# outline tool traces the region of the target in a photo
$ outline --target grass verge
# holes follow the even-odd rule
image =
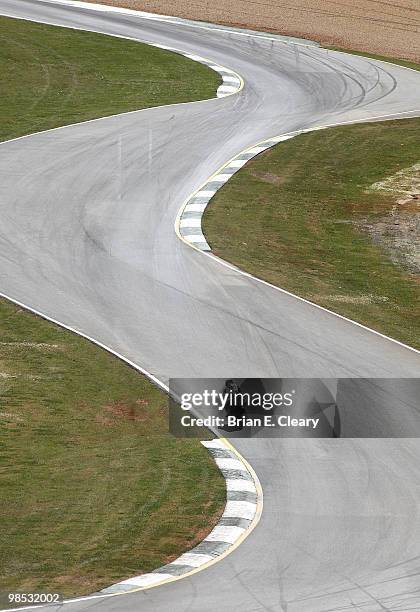
[[[1,300],[0,305],[0,467],[1,481],[0,518],[2,526],[0,534],[0,590],[43,591],[57,590],[67,595],[88,593],[125,577],[153,569],[195,544],[217,519],[224,503],[224,481],[207,452],[196,440],[175,439],[167,433],[167,401],[165,395],[145,378],[111,355],[83,339]]]
[[[103,35],[34,23],[0,16],[0,72],[2,80],[2,94],[0,98],[0,141],[25,134],[113,114],[160,105],[212,98],[221,82],[219,75],[207,67],[176,54],[136,42]]]
[[[419,200],[400,206],[392,193],[368,191],[369,186],[419,162],[420,138],[420,118],[340,127],[303,135],[278,145],[249,162],[215,196],[206,210],[203,222],[204,232],[215,253],[254,275],[417,348],[420,348],[420,271],[408,264],[403,252],[408,243],[418,252],[418,235],[408,234],[414,217],[420,214]],[[417,64],[401,61],[403,65],[419,69]]]
[[[167,398],[143,376],[89,342],[23,310],[4,300],[0,300],[0,591],[59,591],[67,596],[89,593],[131,575],[147,572],[172,559],[202,539],[220,515],[225,501],[225,482],[209,455],[197,440],[175,439],[167,433]],[[0,102],[0,139],[4,139],[73,122],[137,108],[214,96],[219,77],[208,69],[179,56],[128,41],[0,17],[0,69],[6,84]]]

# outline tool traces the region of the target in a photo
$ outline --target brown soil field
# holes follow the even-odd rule
[[[217,23],[309,38],[324,44],[398,58],[420,61],[420,0],[298,0],[285,2],[281,0],[237,0],[230,2],[223,0],[91,0],[101,3],[157,13]]]

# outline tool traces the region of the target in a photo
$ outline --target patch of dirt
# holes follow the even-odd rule
[[[60,575],[56,576],[52,579],[50,591],[56,590],[60,591],[60,588],[65,587],[67,593],[71,593],[75,592],[81,594],[85,593],[90,594],[97,586],[97,577],[93,576],[91,577],[87,575],[85,576],[74,574],[67,575]],[[36,592],[36,588],[31,590]]]
[[[151,416],[150,410],[148,407],[148,402],[145,400],[138,400],[134,403],[114,402],[111,404],[104,407],[96,416],[96,421],[105,426],[111,426],[117,422],[122,420],[136,422],[146,422]]]
[[[420,274],[420,200],[416,214],[402,210],[395,211],[373,223],[366,222],[359,225],[360,229],[367,231],[375,243],[385,248],[394,263],[403,267],[412,273],[416,274]]]
[[[49,377],[40,375],[24,374],[11,374],[4,372],[0,372],[0,379],[15,379],[20,378],[26,380],[41,380],[48,379],[49,381]]]
[[[420,164],[416,164],[410,168],[401,170],[392,176],[371,186],[367,191],[370,192],[374,191],[382,193],[393,194],[396,200],[389,214],[374,221],[365,221],[357,225],[360,229],[367,231],[375,243],[385,248],[393,262],[405,268],[413,274],[420,274]]]
[[[272,184],[275,184],[279,185],[284,184],[285,180],[284,178],[278,175],[269,172],[263,173],[265,172],[258,172],[254,170],[250,169],[250,174],[256,178],[264,182]]]
[[[230,2],[223,0],[196,0],[192,2],[188,0],[89,0],[99,3],[199,20],[296,36],[312,39],[324,44],[335,45],[340,47],[420,61],[420,5],[418,0],[297,0],[293,2],[285,0],[237,0]]]
[[[382,303],[388,301],[389,298],[385,296],[378,296],[370,294],[352,295],[344,295],[339,294],[335,295],[326,295],[312,296],[312,301],[319,302],[325,299],[331,301],[339,303],[358,304],[364,305],[367,304]]]
[[[402,196],[397,202],[397,204],[406,204],[420,199],[420,162],[408,168],[403,169],[391,176],[370,186],[367,192],[385,192]]]
[[[247,167],[249,173],[255,178],[264,182],[277,185],[284,185],[290,178],[294,177],[295,172],[299,169],[299,164],[293,161],[281,167],[280,172],[281,173],[263,172],[256,170],[252,164]]]
[[[15,414],[6,412],[0,412],[0,420],[1,420],[14,423],[23,422],[24,420],[23,418]]]
[[[0,342],[0,346],[16,348],[35,348],[45,350],[55,350],[63,348],[56,344],[36,342]]]

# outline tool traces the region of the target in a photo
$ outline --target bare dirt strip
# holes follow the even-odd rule
[[[335,45],[346,48],[420,61],[420,0],[293,0],[234,0],[230,2],[223,0],[90,0],[106,4],[199,20],[311,38],[324,44]]]

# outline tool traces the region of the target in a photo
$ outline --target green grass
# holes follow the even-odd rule
[[[209,454],[196,440],[175,439],[168,432],[167,397],[144,377],[111,355],[83,339],[1,300],[0,305],[0,473],[1,487],[0,510],[0,590],[58,590],[68,595],[88,593],[123,578],[153,569],[192,546],[215,521],[224,505],[224,481]]]
[[[0,141],[29,133],[103,116],[164,104],[184,102],[214,97],[220,81],[219,75],[204,65],[188,60],[180,55],[135,42],[97,34],[0,17],[0,65],[1,93],[0,100]]]
[[[405,120],[340,127],[303,135],[281,144],[252,160],[217,193],[204,214],[204,232],[216,254],[261,278],[420,349],[420,276],[393,263],[384,247],[373,242],[369,234],[361,229],[361,225],[389,214],[395,203],[395,196],[364,192],[371,184],[420,161],[420,119]]]
[[[97,346],[0,299],[0,591],[58,591],[68,595],[91,593],[118,580],[154,569],[188,549],[203,538],[220,515],[225,501],[225,482],[210,456],[197,440],[174,439],[168,432],[167,397],[144,377]],[[0,67],[2,83],[0,138],[5,139],[71,122],[147,106],[211,97],[219,81],[213,72],[182,57],[134,43],[92,34],[0,18]]]

